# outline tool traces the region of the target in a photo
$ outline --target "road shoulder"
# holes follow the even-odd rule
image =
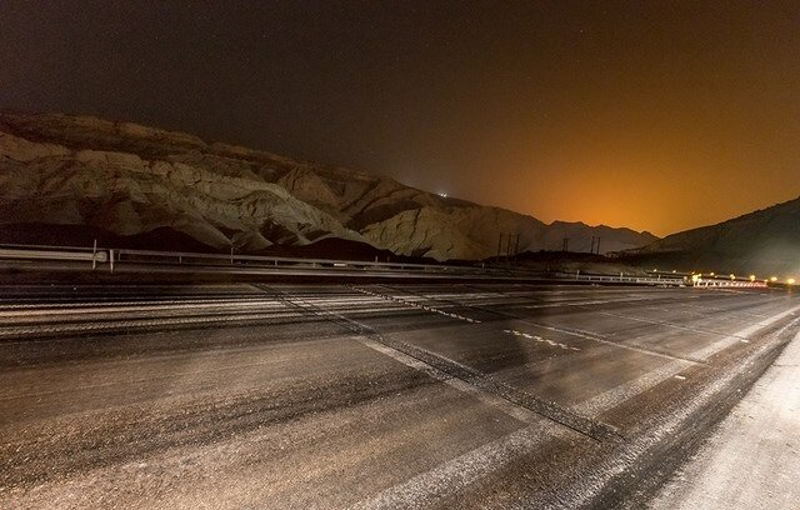
[[[654,510],[679,509],[729,509],[750,508],[777,509],[792,508],[800,498],[800,429],[800,332],[779,357],[717,428],[695,456],[688,461],[662,489],[649,506]]]

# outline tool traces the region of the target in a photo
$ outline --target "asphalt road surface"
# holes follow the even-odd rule
[[[642,508],[758,378],[797,331],[800,301],[784,291],[469,284],[353,285],[57,286],[5,286],[0,294],[0,508]]]

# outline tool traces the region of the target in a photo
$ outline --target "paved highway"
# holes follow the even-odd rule
[[[289,285],[245,284],[178,286],[4,286],[0,296],[0,508],[513,508],[642,507],[766,368],[798,329],[800,300],[780,291],[494,284],[397,284],[385,285]]]

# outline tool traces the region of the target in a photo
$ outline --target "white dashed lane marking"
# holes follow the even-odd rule
[[[540,343],[545,343],[551,346],[560,348],[564,350],[580,351],[581,349],[573,346],[569,346],[563,343],[553,341],[549,339],[544,338],[538,335],[533,335],[516,330],[506,329],[502,332],[512,335],[522,337],[533,340]]]
[[[349,287],[353,290],[360,293],[399,303],[405,306],[441,315],[473,324],[481,324],[480,320],[468,317],[458,314],[450,312],[431,306],[421,304],[417,302],[404,299],[397,296],[383,294],[358,287]]]

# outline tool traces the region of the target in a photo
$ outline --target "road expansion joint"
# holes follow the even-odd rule
[[[273,295],[288,305],[316,317],[327,319],[358,335],[379,343],[393,350],[415,359],[443,374],[460,380],[488,394],[500,397],[517,406],[533,412],[597,441],[617,441],[624,438],[615,427],[580,415],[554,402],[535,396],[511,386],[483,372],[425,349],[400,341],[385,337],[369,326],[353,320],[338,313],[325,310],[280,290],[263,284],[253,284],[258,288]]]

